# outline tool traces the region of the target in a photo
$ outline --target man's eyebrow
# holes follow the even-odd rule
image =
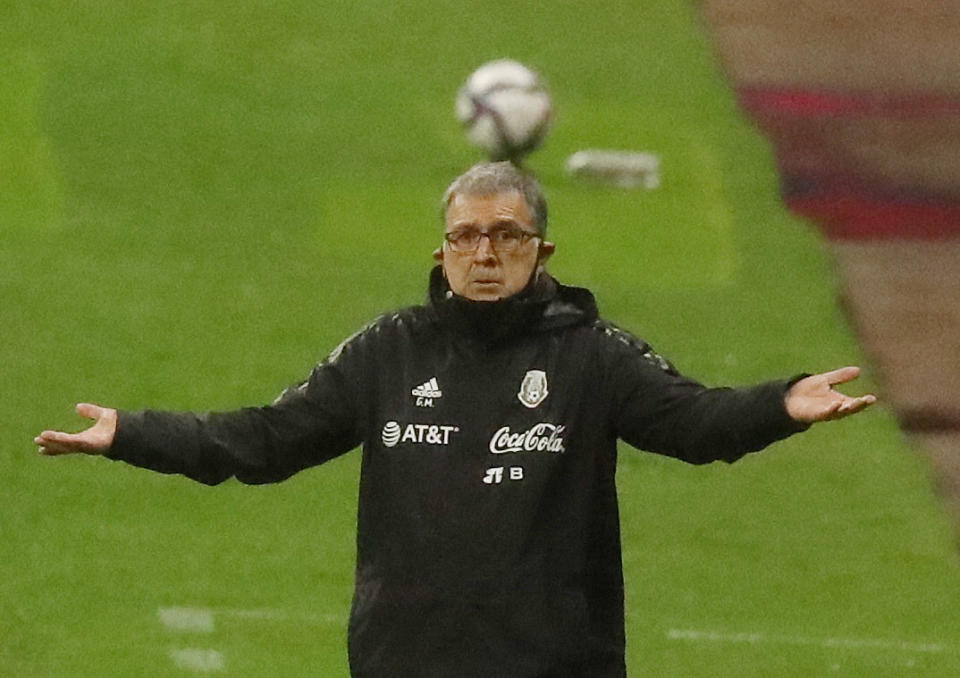
[[[449,231],[465,230],[470,229],[476,229],[477,227],[475,223],[471,221],[457,221],[449,224]]]
[[[450,233],[455,232],[469,230],[488,231],[496,229],[514,229],[527,230],[520,221],[511,217],[502,217],[496,219],[489,227],[485,229],[479,226],[475,221],[469,220],[456,221],[450,224],[446,232]]]

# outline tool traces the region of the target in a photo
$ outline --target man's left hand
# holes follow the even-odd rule
[[[832,388],[836,385],[851,381],[859,376],[861,370],[857,367],[846,367],[807,377],[795,382],[785,395],[785,403],[788,414],[797,422],[809,424],[843,418],[860,411],[876,402],[876,396],[869,394],[858,397],[847,396]]]

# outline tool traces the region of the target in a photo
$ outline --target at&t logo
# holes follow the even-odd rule
[[[400,444],[405,443],[439,445],[448,445],[453,434],[459,432],[459,426],[423,424],[407,424],[403,426],[395,421],[387,421],[381,432],[381,438],[385,447],[392,448]]]

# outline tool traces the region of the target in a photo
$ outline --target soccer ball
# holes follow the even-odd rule
[[[552,114],[550,97],[535,71],[516,61],[503,59],[486,63],[473,72],[459,91],[456,100],[456,114],[464,126],[470,143],[484,150],[492,160],[510,160],[516,162],[539,146],[545,137],[550,125]]]

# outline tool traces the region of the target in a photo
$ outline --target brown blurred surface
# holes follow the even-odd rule
[[[703,11],[712,29],[718,52],[736,83],[743,86],[788,84],[792,86],[844,90],[879,89],[889,91],[929,92],[960,92],[960,3],[937,0],[702,0]]]
[[[830,243],[842,281],[843,301],[860,340],[881,377],[881,396],[892,405],[905,431],[931,461],[945,501],[960,526],[960,237],[960,9],[960,3],[923,0],[701,0],[702,12],[715,43],[717,55],[746,108],[775,147],[786,190],[794,190],[793,200],[861,202],[868,202],[872,211],[834,211],[862,221],[857,227],[820,222],[824,232],[835,237]],[[940,215],[938,223],[916,223],[927,215]],[[871,236],[872,219],[887,222]]]
[[[778,154],[785,169],[792,172],[834,174],[844,177],[858,177],[864,184],[873,184],[886,191],[920,191],[929,194],[960,199],[960,116],[947,113],[922,117],[899,117],[882,112],[856,116],[826,115],[810,118],[778,116],[767,112],[759,112],[754,117],[765,133],[777,140]]]
[[[960,430],[960,241],[895,241],[833,242],[832,248],[843,279],[842,286],[845,304],[863,346],[880,372],[886,397],[908,430]]]

